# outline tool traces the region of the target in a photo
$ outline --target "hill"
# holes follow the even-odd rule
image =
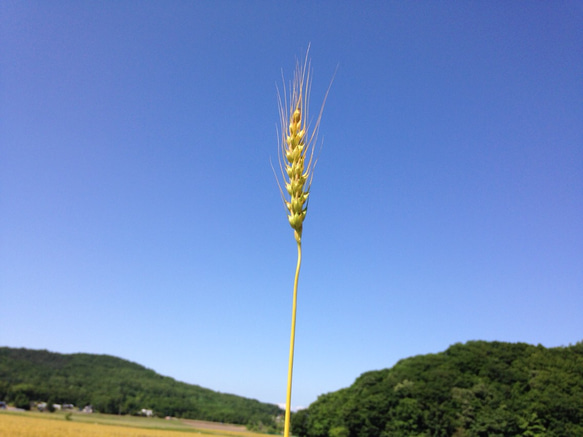
[[[72,404],[79,406],[91,405],[99,412],[117,414],[136,414],[143,409],[151,409],[158,417],[170,416],[256,426],[260,423],[269,427],[274,425],[276,416],[282,413],[281,409],[277,406],[230,394],[219,393],[196,385],[187,384],[159,374],[138,364],[111,356],[79,353],[75,354],[62,354],[41,350],[20,349],[0,347],[0,399],[27,409],[32,401],[42,401],[50,404]]]
[[[363,373],[350,387],[320,396],[309,408],[296,413],[292,420],[293,433],[302,437],[432,437],[541,436],[550,437],[583,436],[583,341],[569,347],[551,348],[521,344],[476,341],[463,344],[455,344],[442,353],[417,356],[401,360],[393,368]]]

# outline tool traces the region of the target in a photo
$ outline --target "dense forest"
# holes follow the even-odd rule
[[[79,407],[90,405],[98,412],[117,414],[136,414],[143,409],[152,409],[155,415],[207,420],[247,425],[253,428],[274,428],[275,418],[282,413],[279,407],[234,395],[220,393],[198,386],[179,382],[169,377],[162,376],[140,365],[113,356],[88,354],[61,354],[40,350],[19,349],[0,347],[0,399],[21,408],[29,409],[31,402],[46,402],[50,404],[73,404]]]
[[[551,348],[521,344],[476,341],[451,346],[445,352],[412,357],[399,361],[393,368],[364,373],[350,387],[321,396],[305,410],[300,411],[292,417],[292,433],[301,437],[447,437],[541,436],[550,437],[583,436],[583,341],[568,347]]]

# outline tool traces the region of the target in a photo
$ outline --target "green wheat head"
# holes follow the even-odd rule
[[[283,81],[283,98],[278,91],[278,96],[280,119],[279,161],[282,183],[278,178],[278,183],[289,222],[294,232],[294,236],[297,243],[298,254],[293,293],[292,318],[286,400],[286,411],[284,423],[284,437],[289,437],[290,427],[290,415],[293,365],[298,282],[301,263],[301,248],[303,225],[306,216],[311,184],[316,163],[314,156],[314,146],[317,141],[318,132],[321,118],[328,91],[326,94],[319,114],[313,126],[309,125],[308,108],[311,85],[310,64],[308,57],[309,47],[303,64],[296,62],[294,77],[289,87],[289,94]]]
[[[314,146],[317,141],[320,122],[327,94],[317,119],[313,126],[309,126],[309,100],[311,87],[310,64],[307,51],[303,65],[297,62],[293,79],[287,92],[284,81],[283,86],[283,97],[278,93],[280,120],[279,159],[282,183],[280,183],[280,190],[287,213],[289,222],[294,232],[294,236],[297,242],[301,242],[303,223],[306,216],[311,184],[316,163],[314,156]]]

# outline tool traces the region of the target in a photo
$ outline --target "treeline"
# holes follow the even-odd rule
[[[50,404],[73,404],[79,407],[91,405],[95,411],[113,414],[137,414],[143,409],[152,409],[155,415],[162,417],[169,416],[241,424],[256,428],[270,429],[275,427],[275,418],[283,412],[278,406],[234,395],[220,393],[195,385],[183,383],[161,375],[138,364],[111,356],[88,354],[61,354],[40,350],[18,349],[2,347],[0,351],[0,399],[21,408],[28,409],[32,402],[46,402]]]
[[[543,437],[583,436],[583,342],[567,347],[551,348],[521,344],[476,341],[465,344],[455,344],[442,353],[417,356],[399,361],[393,368],[364,373],[350,387],[320,396],[308,409],[300,411],[292,417],[292,434],[302,437],[505,437]]]

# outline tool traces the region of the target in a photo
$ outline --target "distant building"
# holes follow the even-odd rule
[[[152,417],[153,415],[153,411],[150,409],[142,409],[141,411],[141,415],[148,417]]]

